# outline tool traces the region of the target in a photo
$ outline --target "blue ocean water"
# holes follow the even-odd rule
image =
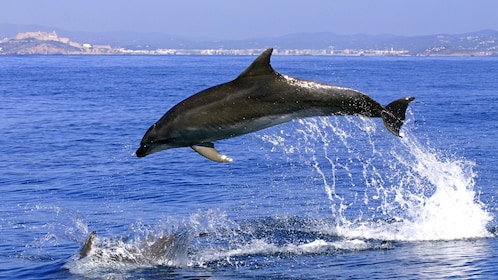
[[[497,214],[498,134],[498,58],[337,57],[272,56],[272,65],[279,72],[287,75],[355,88],[384,104],[405,96],[416,96],[409,110],[401,139],[390,134],[379,119],[335,116],[298,120],[251,134],[216,142],[217,150],[235,159],[230,165],[210,162],[188,148],[169,150],[139,159],[133,155],[145,131],[173,105],[197,91],[235,78],[255,58],[250,56],[0,56],[0,191],[0,278],[31,279],[146,279],[150,278],[217,279],[264,278],[281,279],[442,279],[491,279],[498,274]],[[80,250],[91,231],[98,232],[88,256],[80,259]],[[164,236],[177,238],[158,254],[151,253]]]

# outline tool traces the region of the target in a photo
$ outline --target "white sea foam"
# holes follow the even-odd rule
[[[277,254],[286,255],[319,254],[339,250],[357,251],[375,248],[387,248],[387,245],[382,247],[377,244],[358,239],[347,239],[335,241],[328,241],[321,239],[317,239],[312,241],[296,244],[291,243],[282,245],[278,245],[267,240],[263,239],[255,239],[250,242],[227,250],[220,250],[220,248],[210,248],[203,251],[199,252],[199,256],[196,261],[196,265],[217,261],[224,261],[228,263],[232,263],[237,262],[236,258],[247,256],[258,256],[273,255]]]
[[[304,156],[312,159],[311,164],[323,182],[324,189],[331,203],[331,211],[336,223],[326,230],[347,238],[359,238],[408,241],[439,240],[449,240],[488,237],[492,235],[485,227],[493,218],[476,194],[474,162],[464,159],[445,155],[443,151],[421,144],[416,137],[408,131],[404,131],[404,137],[400,139],[389,139],[389,145],[375,139],[376,121],[367,118],[347,117],[345,122],[333,117],[298,120],[300,126],[298,130],[300,143],[295,143],[288,148],[285,142],[278,144],[284,151],[291,150],[294,154],[297,147],[306,147],[299,150]],[[353,194],[343,192],[348,188],[356,190],[360,188],[364,189]],[[336,155],[344,155],[348,158],[342,159]],[[268,143],[275,143],[274,139],[270,139]]]

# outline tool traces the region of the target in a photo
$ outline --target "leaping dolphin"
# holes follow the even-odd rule
[[[384,107],[368,96],[358,91],[353,89],[290,77],[276,72],[270,64],[270,59],[273,49],[269,48],[259,55],[250,66],[246,69],[234,80],[201,91],[180,102],[169,110],[155,123],[147,130],[136,152],[137,157],[143,157],[162,150],[183,147],[190,147],[201,155],[211,160],[219,162],[232,162],[231,158],[218,152],[214,147],[213,141],[234,137],[253,132],[290,121],[294,119],[317,116],[338,115],[357,115],[369,117],[381,117],[387,129],[397,136],[405,118],[405,112],[408,105],[415,98],[409,97],[396,100]]]

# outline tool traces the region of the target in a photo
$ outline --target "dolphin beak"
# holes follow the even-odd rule
[[[137,149],[135,153],[137,157],[141,158],[154,153],[167,149],[171,148],[170,146],[166,145],[160,145],[162,144],[156,145],[155,143],[153,144],[141,144],[141,146]]]
[[[148,149],[147,146],[143,145],[141,147],[137,149],[135,153],[137,157],[142,158],[140,157],[145,157],[147,154]]]

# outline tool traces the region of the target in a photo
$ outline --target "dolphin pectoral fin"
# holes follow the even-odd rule
[[[212,143],[202,143],[204,144],[192,145],[191,147],[192,149],[201,155],[213,161],[218,162],[232,162],[233,160],[227,156],[221,154],[214,148],[214,144]]]
[[[402,125],[405,118],[406,112],[407,106],[408,108],[409,103],[415,99],[414,97],[405,97],[407,98],[402,98],[394,101],[389,104],[385,108],[385,110],[381,112],[381,116],[383,120],[384,124],[390,132],[399,137],[401,137],[399,134]]]
[[[80,255],[80,259],[85,258],[89,253],[92,247],[93,242],[96,235],[96,231],[93,231],[87,238],[84,245],[81,250]]]

